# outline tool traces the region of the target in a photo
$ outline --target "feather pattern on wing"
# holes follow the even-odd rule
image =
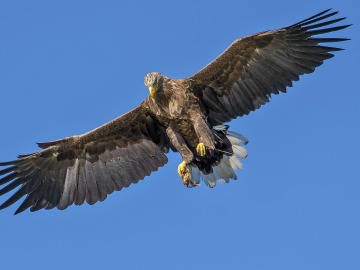
[[[194,89],[202,92],[202,99],[204,104],[209,110],[209,120],[212,125],[218,125],[231,120],[239,116],[247,115],[269,101],[272,94],[277,94],[281,92],[286,92],[286,88],[292,86],[292,82],[299,80],[299,76],[307,73],[311,73],[327,59],[334,57],[331,52],[342,50],[338,48],[319,45],[323,43],[345,41],[345,38],[326,38],[313,36],[343,29],[351,25],[344,25],[333,27],[325,27],[341,21],[346,18],[341,18],[330,20],[325,20],[339,13],[327,10],[293,25],[276,30],[263,32],[239,39],[234,42],[216,59],[190,78]]]
[[[60,140],[38,144],[44,150],[28,155],[24,155],[13,161],[0,163],[0,166],[8,166],[0,171],[3,176],[0,180],[0,185],[8,184],[0,190],[0,196],[16,188],[20,187],[12,196],[1,205],[0,209],[10,206],[24,196],[27,196],[15,213],[20,213],[28,208],[32,211],[55,208],[64,209],[72,204],[81,205],[86,201],[90,205],[103,200],[115,190],[119,190],[139,181],[168,162],[165,154],[169,148],[169,142],[162,127],[149,115],[144,107],[140,105],[135,109],[100,127],[83,135],[70,137]]]

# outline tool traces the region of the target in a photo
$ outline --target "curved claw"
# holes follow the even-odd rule
[[[178,169],[178,175],[183,179],[184,185],[188,185],[190,183],[191,179],[190,168],[186,162],[184,160],[183,162],[179,164]]]
[[[191,188],[196,187],[201,185],[196,183],[195,183],[191,181],[186,185],[188,188]]]
[[[206,148],[204,143],[199,143],[196,148],[196,151],[199,156],[204,157],[206,154]]]
[[[182,178],[183,182],[183,184],[187,186],[189,188],[195,187],[200,185],[193,182],[191,178],[191,169],[189,165],[184,161],[183,162],[179,164],[178,169],[178,175]]]

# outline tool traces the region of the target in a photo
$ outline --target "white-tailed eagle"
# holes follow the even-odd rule
[[[287,27],[255,34],[236,40],[216,59],[194,75],[185,79],[171,79],[157,72],[146,74],[145,84],[150,94],[138,107],[102,126],[84,134],[37,145],[43,149],[33,154],[19,156],[16,160],[0,163],[4,168],[0,172],[0,185],[8,184],[0,190],[0,196],[18,188],[0,207],[2,209],[11,205],[25,196],[25,198],[15,213],[20,213],[28,208],[32,211],[55,208],[64,209],[73,204],[80,205],[85,201],[90,204],[105,200],[108,194],[137,182],[167,163],[167,153],[171,150],[179,152],[183,161],[178,168],[178,173],[186,186],[197,186],[202,179],[208,186],[214,187],[217,181],[229,182],[230,179],[236,179],[236,169],[241,167],[240,159],[247,155],[243,145],[247,143],[246,139],[239,134],[229,131],[225,123],[240,116],[247,115],[269,101],[272,95],[286,92],[286,88],[292,86],[292,82],[299,80],[299,76],[313,71],[327,59],[334,56],[330,53],[341,49],[322,45],[326,43],[342,42],[348,39],[317,36],[343,29],[350,25],[332,26],[345,18],[331,19],[338,13],[327,10],[307,19]]]

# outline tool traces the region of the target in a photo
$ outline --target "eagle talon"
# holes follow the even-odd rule
[[[190,167],[188,165],[184,160],[183,162],[179,164],[178,169],[178,175],[183,179],[184,185],[189,185],[191,181]]]
[[[194,187],[200,186],[200,184],[194,183],[191,178],[191,169],[187,162],[183,161],[183,162],[179,164],[178,169],[178,175],[182,178],[183,182],[183,184],[189,188],[193,188]]]
[[[196,151],[199,156],[204,157],[206,154],[206,148],[204,143],[199,143],[196,148]]]
[[[201,185],[193,182],[194,181],[188,181],[190,182],[186,185],[188,189],[189,188],[193,188]]]

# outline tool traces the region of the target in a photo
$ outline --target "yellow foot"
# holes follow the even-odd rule
[[[183,184],[187,186],[188,187],[192,187],[199,186],[199,184],[193,183],[191,179],[190,167],[189,166],[184,160],[178,167],[178,174],[183,180]]]
[[[199,143],[196,148],[196,151],[199,156],[204,157],[206,154],[206,148],[204,144],[205,143]]]
[[[178,169],[178,175],[183,179],[184,185],[188,185],[190,183],[191,179],[190,168],[186,162],[184,160],[183,162],[179,164]]]

